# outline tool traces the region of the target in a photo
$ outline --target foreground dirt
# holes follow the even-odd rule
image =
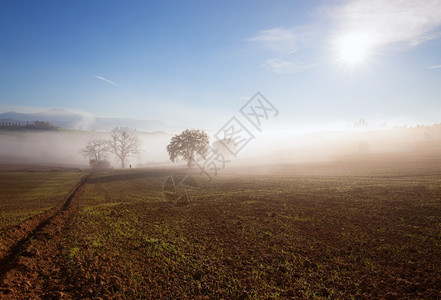
[[[340,176],[313,177],[290,176],[226,176],[209,183],[199,179],[199,191],[189,206],[176,208],[163,201],[162,186],[166,179],[165,173],[142,170],[128,172],[111,172],[92,176],[77,191],[68,205],[37,231],[16,254],[13,264],[0,274],[0,298],[23,299],[64,299],[79,298],[112,299],[162,298],[169,299],[184,298],[203,299],[300,298],[413,299],[418,298],[441,299],[441,177],[436,175]]]
[[[71,221],[76,211],[72,205],[80,196],[88,176],[84,176],[81,180],[62,201],[52,209],[28,219],[21,224],[10,228],[2,235],[1,244],[2,248],[0,254],[0,285],[3,296],[10,299],[32,299],[40,297],[45,298],[59,298],[64,295],[61,291],[65,290],[65,277],[63,268],[64,262],[62,252],[64,248],[66,232],[70,231]]]

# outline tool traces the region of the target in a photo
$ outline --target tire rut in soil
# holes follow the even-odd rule
[[[58,216],[69,208],[73,200],[88,179],[89,175],[85,175],[64,198],[65,199],[51,209],[24,221],[19,225],[13,227],[2,235],[5,236],[6,243],[11,246],[1,249],[0,256],[0,283],[1,283],[5,275],[14,268],[16,268],[18,260],[26,249],[30,240],[41,232]]]

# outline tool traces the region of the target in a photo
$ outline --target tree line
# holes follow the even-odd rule
[[[25,124],[21,122],[17,122],[3,121],[1,122],[0,123],[0,129],[17,130],[29,130],[27,129],[36,130],[57,130],[57,127],[53,126],[51,123],[43,121],[37,121],[31,122],[27,121],[26,124]]]
[[[121,164],[121,168],[125,168],[128,158],[135,156],[141,151],[140,141],[138,136],[136,130],[125,127],[121,127],[111,130],[109,139],[95,139],[88,142],[85,147],[81,148],[80,151],[85,158],[89,159],[90,168],[97,169],[110,168],[109,156],[113,155]],[[202,130],[194,130],[185,130],[181,133],[173,136],[166,149],[172,162],[177,162],[181,160],[186,161],[189,168],[195,165],[197,155],[205,158],[209,151],[209,136]],[[233,139],[226,139],[221,141],[216,141],[213,145],[213,150],[222,153],[226,158],[229,154],[226,148],[234,149],[236,145]]]

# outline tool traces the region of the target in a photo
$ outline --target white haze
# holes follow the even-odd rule
[[[441,143],[441,125],[410,128],[402,127],[398,128],[369,130],[365,129],[347,131],[334,131],[303,134],[292,132],[288,130],[282,131],[269,130],[256,134],[254,139],[239,152],[236,157],[227,158],[232,161],[227,164],[226,169],[230,166],[249,165],[284,164],[324,161],[330,161],[347,157],[362,157],[384,153],[418,153],[426,155],[439,155],[439,150]],[[109,138],[109,132],[91,132],[67,130],[38,132],[0,131],[0,163],[20,163],[27,164],[31,163],[87,167],[88,161],[78,151],[90,140],[96,138]],[[165,148],[174,134],[137,132],[141,142],[142,150],[137,157],[131,157],[127,163],[137,167],[171,164]],[[119,167],[119,161],[111,159],[113,167]],[[210,132],[211,143],[215,142],[214,133]]]
[[[35,131],[29,132],[10,131],[8,132],[0,132],[0,162],[3,163],[43,164],[86,167],[88,162],[79,151],[89,141],[96,138],[109,138],[109,132],[62,131]],[[128,163],[134,165],[156,162],[162,162],[167,161],[168,157],[164,149],[172,136],[167,134],[145,133],[138,133],[141,143],[142,151],[135,157],[129,158]],[[110,155],[110,160],[113,166],[118,167],[120,163]]]

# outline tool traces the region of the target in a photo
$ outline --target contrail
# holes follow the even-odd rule
[[[436,69],[441,68],[441,65],[433,65],[435,66],[430,66],[427,68],[432,69]]]
[[[111,84],[117,87],[118,87],[120,86],[116,83],[110,80],[100,76],[94,75],[95,78],[102,80]]]

